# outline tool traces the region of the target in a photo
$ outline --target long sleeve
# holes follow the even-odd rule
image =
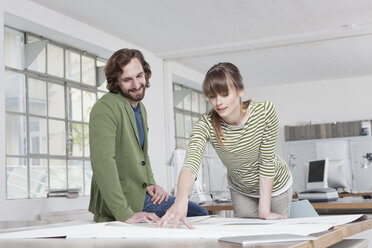
[[[203,116],[196,124],[192,131],[188,147],[187,146],[186,156],[183,168],[187,168],[188,169],[197,177],[202,158],[205,148],[206,142],[207,142],[209,138],[208,134],[209,132],[208,128],[207,123],[205,120],[206,116]]]
[[[125,221],[135,213],[130,207],[122,190],[115,158],[117,124],[115,118],[114,119],[115,114],[111,108],[105,104],[101,104],[95,106],[91,112],[89,128],[89,136],[91,161],[94,179],[104,200],[115,219],[121,221]]]
[[[260,146],[259,156],[260,166],[259,170],[260,176],[267,177],[275,177],[275,154],[274,152],[278,134],[278,118],[275,106],[271,102],[267,101],[265,104],[265,126],[261,145]]]

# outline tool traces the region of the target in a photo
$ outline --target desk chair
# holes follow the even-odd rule
[[[319,216],[311,204],[308,200],[302,200],[300,201],[293,201],[291,205],[290,216],[289,218],[293,218],[312,217],[317,217]]]

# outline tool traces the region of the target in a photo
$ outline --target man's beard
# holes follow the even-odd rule
[[[121,94],[126,98],[132,101],[136,102],[140,101],[144,98],[145,92],[145,88],[142,84],[141,89],[142,90],[138,93],[135,93],[134,95],[133,90],[125,91],[122,89],[121,90]]]

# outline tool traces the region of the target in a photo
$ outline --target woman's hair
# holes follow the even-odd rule
[[[203,85],[203,91],[206,97],[210,97],[211,95],[224,94],[228,93],[229,86],[234,89],[238,92],[244,89],[244,85],[242,79],[239,69],[233,64],[228,62],[223,62],[215,65],[210,68],[207,73],[204,80]],[[223,142],[224,136],[221,126],[221,118],[217,112],[213,108],[210,113],[211,113],[211,122],[216,136],[217,142],[222,146],[220,147],[226,148]],[[247,109],[250,103],[250,100],[243,103],[240,98],[241,107],[241,111]]]
[[[115,52],[109,59],[106,64],[105,69],[104,68],[107,81],[107,89],[113,93],[117,93],[122,92],[117,82],[118,77],[123,73],[122,68],[128,64],[133,58],[137,58],[140,62],[143,68],[145,75],[146,83],[146,87],[150,86],[149,80],[152,76],[150,65],[145,61],[143,54],[139,50],[133,49],[122,49]]]

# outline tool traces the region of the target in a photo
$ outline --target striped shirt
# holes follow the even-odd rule
[[[288,189],[292,184],[292,177],[288,166],[284,160],[277,155],[274,151],[278,133],[278,119],[276,110],[274,105],[270,101],[260,102],[251,101],[249,108],[249,114],[245,123],[240,126],[230,126],[221,119],[221,127],[224,134],[224,139],[225,149],[218,144],[211,122],[211,117],[210,113],[204,114],[196,124],[192,132],[187,150],[183,168],[188,168],[196,177],[198,172],[207,141],[210,141],[223,163],[227,168],[228,183],[231,188],[243,194],[254,197],[259,197],[259,176],[270,178],[274,178],[272,196],[279,195]]]

